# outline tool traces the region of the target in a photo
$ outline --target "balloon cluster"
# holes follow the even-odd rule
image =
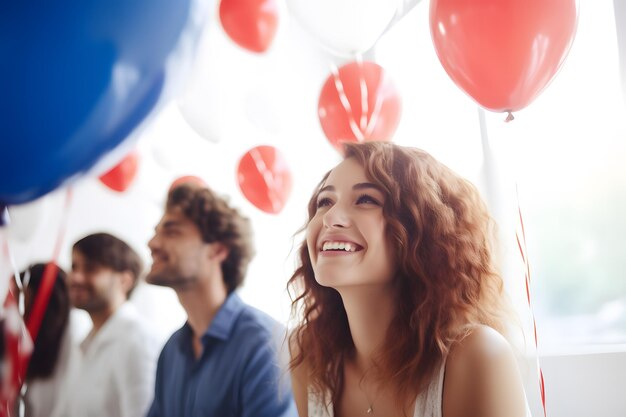
[[[27,203],[84,174],[127,139],[162,99],[180,39],[197,30],[200,21],[193,16],[201,0],[141,0],[113,3],[101,0],[72,0],[61,5],[54,2],[33,9],[26,6],[0,6],[0,25],[3,29],[0,53],[8,58],[0,67],[0,130],[3,136],[0,146],[0,207]],[[511,113],[528,106],[550,82],[563,64],[574,38],[578,11],[576,0],[430,0],[430,26],[432,41],[442,66],[456,84],[486,110]],[[338,68],[333,65],[317,100],[320,126],[331,145],[340,152],[345,141],[392,140],[401,118],[402,100],[388,73],[379,64],[362,59],[383,34],[420,1],[416,0],[286,0],[288,14],[328,52],[349,61]],[[269,51],[281,21],[278,0],[220,0],[218,16],[222,29],[235,44],[255,54]],[[238,165],[238,178],[243,194],[262,211],[276,213],[283,207],[292,181],[279,150],[259,147],[249,151]],[[131,153],[98,179],[109,188],[121,193],[129,187],[138,169],[137,153]]]
[[[563,63],[573,41],[577,20],[577,0],[531,0],[522,2],[515,0],[430,0],[430,26],[433,43],[442,65],[453,81],[480,105],[488,110],[508,113],[507,121],[513,118],[512,113],[529,105],[551,81]],[[332,74],[325,83],[320,97],[319,114],[324,133],[334,147],[340,150],[342,141],[390,140],[399,121],[401,108],[399,98],[390,83],[381,83],[382,89],[370,88],[374,72],[385,72],[374,64],[352,62]],[[417,2],[396,2],[380,0],[288,0],[288,6],[292,14],[305,30],[312,34],[324,48],[339,56],[353,57],[371,49],[379,38]],[[381,106],[372,109],[372,99]]]
[[[287,5],[292,15],[306,31],[312,35],[327,51],[336,56],[351,59],[348,63],[339,68],[333,67],[320,92],[318,107],[318,115],[323,132],[330,143],[338,152],[343,152],[343,142],[388,141],[392,139],[400,120],[401,110],[401,98],[389,76],[381,66],[373,62],[362,61],[361,57],[363,53],[371,49],[388,28],[418,2],[402,2],[371,0],[319,0],[315,1],[299,0],[288,0]]]

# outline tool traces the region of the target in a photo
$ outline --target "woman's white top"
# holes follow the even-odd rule
[[[427,387],[417,397],[413,417],[442,417],[443,391],[443,387],[445,371],[445,359],[439,371]],[[325,405],[319,397],[313,393],[309,392],[308,399],[308,417],[334,417],[333,406],[332,404]],[[527,417],[532,417],[527,403],[526,406],[526,413]]]
[[[51,412],[57,402],[62,387],[67,376],[69,364],[71,360],[70,357],[72,350],[72,343],[69,326],[68,325],[63,333],[59,350],[59,355],[52,374],[49,378],[37,378],[26,383],[26,390],[24,396],[24,417],[49,417]]]

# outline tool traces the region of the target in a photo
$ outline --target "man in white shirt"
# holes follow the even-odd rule
[[[128,299],[140,276],[142,264],[138,255],[128,244],[110,234],[96,233],[85,237],[74,244],[72,254],[72,268],[69,277],[70,298],[74,307],[85,310],[93,321],[93,328],[81,344],[74,357],[65,391],[53,414],[65,417],[144,417],[152,399],[157,356],[161,346],[156,332],[145,323]]]

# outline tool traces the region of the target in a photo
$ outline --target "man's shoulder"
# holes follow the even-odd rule
[[[130,303],[126,303],[123,307],[122,314],[116,315],[114,324],[116,337],[122,344],[131,345],[138,345],[143,347],[147,350],[152,350],[163,345],[163,337],[155,326],[139,313]]]
[[[116,317],[115,324],[119,330],[126,331],[133,331],[134,335],[138,333],[143,336],[156,332],[156,330],[152,324],[137,311],[135,307],[128,303],[124,307],[122,314]]]
[[[190,332],[187,326],[189,325],[185,324],[175,331],[169,336],[165,342],[163,349],[164,351],[172,348],[172,346],[180,344],[182,339],[188,339],[190,336]]]
[[[285,327],[280,323],[266,313],[246,303],[245,302],[235,324],[232,335],[233,339],[245,339],[250,341],[255,340],[259,342],[266,342],[279,340],[285,336]]]
[[[284,326],[268,314],[261,310],[246,303],[244,303],[238,321],[238,325],[245,326],[255,327],[262,331],[275,332],[277,329],[284,330]]]

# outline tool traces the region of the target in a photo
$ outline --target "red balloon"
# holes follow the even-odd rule
[[[338,151],[343,152],[342,142],[390,141],[399,123],[401,112],[401,99],[399,94],[389,77],[387,77],[383,68],[372,62],[351,62],[341,67],[328,77],[321,91],[318,104],[318,115],[323,131],[330,142]]]
[[[258,146],[250,150],[243,155],[239,162],[237,170],[238,185],[245,197],[255,206],[266,213],[277,214],[282,210],[290,194],[292,185],[292,176],[285,159],[279,150],[271,146]]]
[[[430,31],[437,54],[445,70],[455,83],[484,108],[498,112],[509,112],[522,109],[532,102],[550,82],[563,63],[573,41],[577,22],[577,0],[430,0]]]
[[[199,187],[204,188],[208,188],[208,186],[204,180],[197,176],[191,175],[187,175],[178,178],[173,181],[169,188],[168,192],[182,184],[188,184]]]
[[[115,191],[122,192],[128,188],[134,179],[138,170],[139,158],[137,152],[133,151],[127,155],[124,159],[109,171],[99,177],[99,180],[109,188]]]
[[[221,0],[219,8],[219,14],[221,23],[224,30],[232,40],[240,46],[250,51],[260,53],[266,51],[270,45],[275,35],[278,24],[278,7],[275,0]]]

